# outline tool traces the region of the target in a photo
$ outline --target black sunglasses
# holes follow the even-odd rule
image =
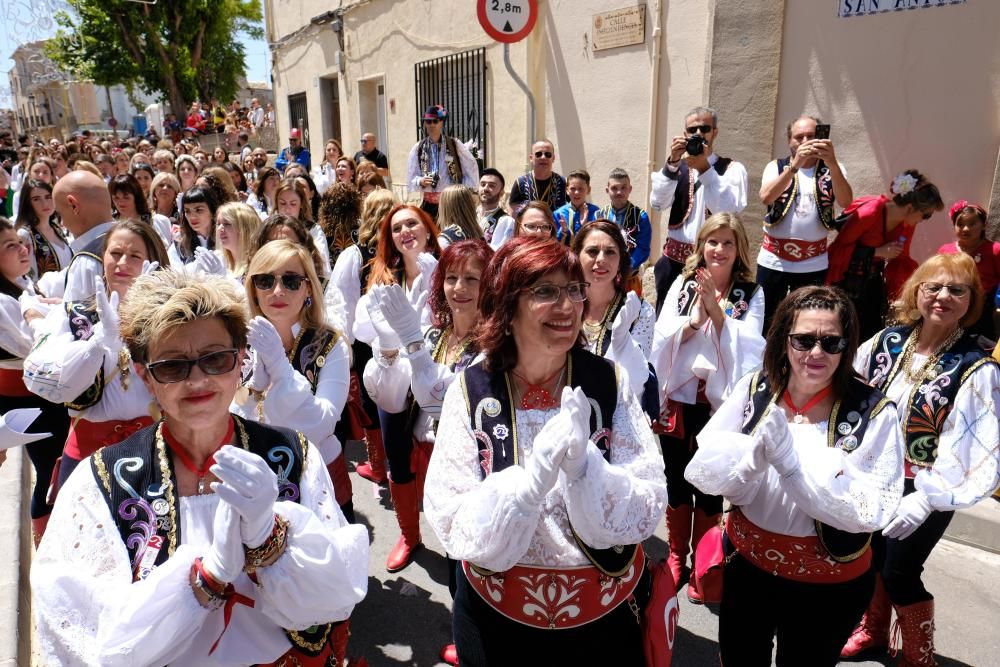
[[[441,122],[441,120],[439,119],[424,119],[423,122],[425,124],[436,124]]]
[[[535,158],[553,158],[553,153],[548,151],[537,151],[533,154]]]
[[[828,354],[839,354],[845,351],[849,342],[846,337],[833,335],[823,336],[818,336],[802,333],[804,334],[790,334],[788,335],[792,348],[797,351],[806,352],[811,351],[818,343],[823,351]]]
[[[710,133],[714,128],[710,125],[694,125],[686,128],[687,133],[692,135],[699,132],[704,135]]]
[[[279,278],[284,289],[294,292],[299,290],[303,282],[309,282],[308,278],[302,275],[293,273],[286,273],[279,276],[265,273],[266,274],[256,274],[251,277],[253,283],[256,289],[266,291],[272,290],[277,279]]]
[[[238,349],[226,349],[209,353],[195,359],[170,359],[153,362],[146,365],[147,369],[156,381],[161,384],[177,383],[187,379],[194,365],[198,366],[204,374],[212,376],[225,374],[230,372],[235,368],[238,354]]]

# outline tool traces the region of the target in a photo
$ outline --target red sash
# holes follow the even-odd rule
[[[12,398],[15,397],[30,397],[34,395],[28,390],[23,381],[23,369],[0,369],[0,396]]]
[[[784,260],[794,262],[807,260],[824,254],[827,250],[827,243],[826,239],[810,242],[794,239],[779,239],[764,233],[762,244],[763,248]]]
[[[75,460],[83,460],[103,447],[121,442],[143,428],[152,425],[153,421],[149,416],[141,416],[130,420],[115,420],[103,422],[93,422],[83,419],[77,419],[73,421],[64,450],[64,454]]]
[[[422,198],[423,202],[435,205],[439,204],[441,192],[422,192]]]
[[[672,238],[668,238],[663,250],[663,255],[676,262],[683,264],[690,255],[694,253],[695,245],[676,240]]]

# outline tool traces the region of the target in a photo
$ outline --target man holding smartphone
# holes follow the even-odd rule
[[[803,286],[823,284],[828,266],[827,245],[828,230],[835,229],[834,205],[844,208],[853,200],[853,192],[842,165],[837,161],[830,135],[830,126],[811,116],[800,116],[788,124],[786,129],[790,155],[770,162],[763,172],[760,199],[767,207],[764,223],[764,235],[758,258],[757,281],[765,295],[765,332],[778,305],[789,292]]]

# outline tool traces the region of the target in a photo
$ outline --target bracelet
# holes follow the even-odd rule
[[[264,543],[254,548],[249,548],[244,545],[245,561],[244,571],[251,574],[264,563],[272,559],[285,548],[287,540],[287,529],[290,522],[280,515],[274,514],[274,526],[270,535]]]
[[[234,590],[231,586],[218,581],[203,568],[203,558],[197,557],[192,564],[191,570],[193,587],[208,598],[207,608],[214,610],[220,608],[231,595]]]
[[[701,327],[697,327],[693,325],[693,321],[689,318],[688,322],[688,326],[693,330],[695,331],[699,331]]]

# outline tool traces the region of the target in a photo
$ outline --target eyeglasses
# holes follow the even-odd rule
[[[537,151],[533,153],[535,158],[553,158],[553,153],[549,151]]]
[[[712,131],[714,127],[710,125],[694,125],[686,128],[687,133],[692,135],[697,133],[706,134]]]
[[[157,361],[146,365],[147,369],[156,381],[161,384],[168,384],[180,382],[186,380],[189,376],[193,367],[197,365],[205,375],[214,376],[229,373],[235,368],[238,354],[238,349],[226,349],[209,353],[195,359],[172,359]]]
[[[962,298],[970,293],[970,289],[967,285],[947,284],[928,282],[920,284],[920,288],[926,296],[934,297],[939,295],[943,290],[947,290],[950,295],[956,298]]]
[[[788,335],[792,348],[797,351],[806,352],[812,351],[818,343],[823,351],[828,354],[839,354],[845,351],[849,342],[846,337],[833,335],[823,336],[819,336],[801,333]]]
[[[303,282],[309,282],[308,278],[302,275],[293,273],[286,273],[279,276],[272,274],[256,274],[251,277],[253,283],[256,289],[264,291],[269,291],[273,289],[276,281],[279,279],[284,289],[293,292],[299,290]]]
[[[534,234],[551,234],[553,230],[553,226],[546,224],[538,224],[530,223],[522,226],[523,231]]]
[[[564,286],[560,286],[550,283],[544,283],[530,287],[522,288],[522,291],[530,291],[538,304],[552,304],[558,302],[563,292],[565,292],[570,301],[577,303],[585,301],[587,297],[587,290],[591,284],[587,282],[571,282]]]

